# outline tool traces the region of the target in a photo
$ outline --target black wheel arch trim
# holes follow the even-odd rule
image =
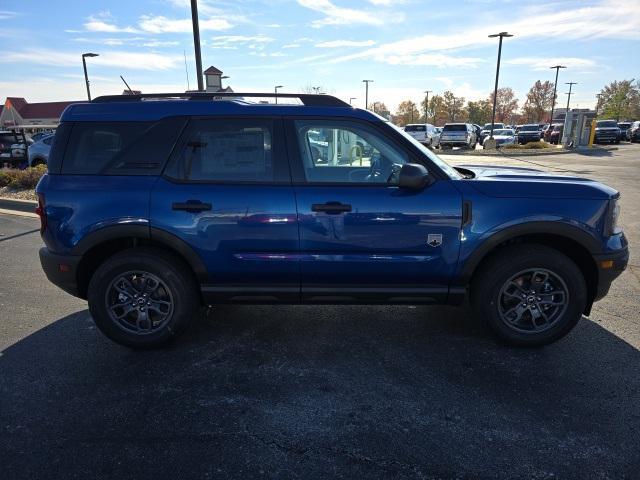
[[[600,253],[602,249],[602,245],[595,237],[576,226],[555,221],[536,221],[511,226],[495,233],[483,241],[479,246],[474,249],[465,262],[454,284],[459,285],[467,285],[470,281],[477,267],[490,251],[499,245],[507,241],[523,236],[535,234],[549,234],[564,237],[581,245],[593,255]]]
[[[70,252],[70,255],[81,256],[94,247],[110,240],[115,240],[125,238],[136,238],[146,240],[151,240],[167,247],[178,253],[188,264],[192,268],[199,282],[206,282],[208,275],[207,270],[201,258],[186,242],[175,235],[164,230],[146,225],[123,225],[121,224],[104,227],[92,232],[84,237]]]

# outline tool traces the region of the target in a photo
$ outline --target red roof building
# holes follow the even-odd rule
[[[9,126],[20,125],[51,125],[59,123],[59,119],[62,113],[67,106],[73,103],[78,103],[79,101],[28,103],[23,97],[7,97],[3,107],[0,107],[0,128]]]

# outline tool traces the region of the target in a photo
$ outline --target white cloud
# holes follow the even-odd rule
[[[0,20],[12,19],[13,18],[18,15],[17,12],[4,10],[0,10]]]
[[[520,58],[506,60],[504,63],[514,65],[522,65],[531,67],[534,70],[548,70],[553,65],[562,65],[571,68],[589,69],[596,66],[596,62],[594,60],[581,58],[567,57],[558,58],[548,57],[518,57]]]
[[[321,48],[329,48],[352,47],[363,47],[372,46],[376,44],[376,42],[372,40],[359,41],[345,40],[334,40],[332,41],[322,42],[315,45],[316,47]]]
[[[140,31],[135,28],[130,26],[124,27],[120,27],[114,24],[111,14],[108,12],[102,12],[98,14],[90,16],[84,26],[87,31],[106,33],[137,33]]]
[[[423,53],[424,54],[392,55],[385,55],[378,58],[374,56],[374,59],[379,60],[394,65],[432,66],[440,68],[455,67],[476,67],[485,60],[481,58],[471,57],[459,57],[438,53],[431,54]]]
[[[378,26],[402,21],[404,18],[403,14],[396,12],[389,12],[385,15],[381,15],[377,12],[340,7],[336,5],[329,0],[297,0],[300,5],[304,7],[323,14],[324,18],[312,21],[312,26],[316,28],[332,25],[346,25],[365,24]]]
[[[289,43],[291,44],[286,44],[281,47],[285,49],[294,48],[299,48],[300,46],[300,44],[296,43]]]
[[[180,56],[143,52],[113,51],[100,52],[100,56],[90,59],[91,64],[137,70],[147,70],[151,71],[168,70],[180,66],[184,59]],[[56,50],[39,49],[31,50],[6,52],[0,58],[0,63],[25,63],[58,67],[79,66],[81,62],[81,55],[74,53],[66,53]]]
[[[192,32],[192,23],[191,19],[170,19],[160,15],[156,16],[148,15],[141,16],[138,24],[141,29],[146,32],[159,34],[160,33],[187,33]],[[201,31],[214,30],[226,30],[232,28],[233,25],[227,20],[222,18],[209,18],[200,20],[199,26]]]

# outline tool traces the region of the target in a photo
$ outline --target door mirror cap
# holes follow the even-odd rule
[[[402,165],[399,175],[398,187],[413,190],[419,190],[431,183],[431,178],[426,168],[422,164],[409,163]]]

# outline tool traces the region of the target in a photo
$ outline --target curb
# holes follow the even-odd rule
[[[0,213],[34,218],[38,218],[38,215],[34,211],[38,204],[35,201],[10,198],[6,197],[0,197]]]

